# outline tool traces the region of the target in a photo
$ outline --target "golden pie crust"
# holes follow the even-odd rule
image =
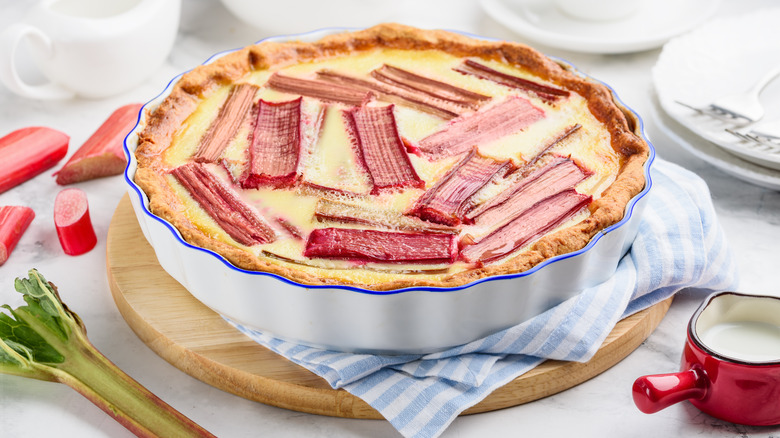
[[[581,249],[600,231],[622,219],[628,202],[645,188],[644,165],[649,156],[649,146],[636,132],[638,123],[630,113],[617,104],[608,88],[575,72],[525,45],[502,41],[486,41],[439,30],[423,30],[396,24],[383,24],[365,30],[332,35],[315,42],[264,42],[238,50],[184,74],[173,87],[169,95],[155,108],[148,109],[146,124],[138,134],[138,145],[135,154],[139,165],[134,180],[147,195],[151,212],[173,224],[187,242],[217,252],[239,268],[276,274],[306,285],[344,285],[384,291],[416,286],[453,287],[464,285],[484,277],[523,272],[552,257]],[[351,55],[378,48],[398,49],[411,51],[438,50],[458,57],[500,62],[521,67],[543,81],[573,92],[584,98],[591,113],[609,131],[611,147],[619,158],[619,170],[613,182],[590,203],[587,217],[575,224],[544,236],[508,260],[437,276],[406,274],[387,281],[368,283],[357,280],[318,276],[309,270],[256,255],[222,240],[213,238],[190,221],[184,213],[185,207],[177,192],[172,189],[166,175],[170,170],[161,157],[185,122],[203,100],[220,88],[240,80],[253,72],[284,67],[339,56]]]

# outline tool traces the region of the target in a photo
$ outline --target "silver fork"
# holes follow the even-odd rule
[[[776,77],[780,74],[780,66],[777,66],[762,77],[748,90],[742,93],[721,97],[705,107],[696,107],[676,100],[676,102],[697,112],[708,116],[740,126],[756,122],[762,118],[764,114],[764,110],[762,105],[759,100],[759,95],[768,84]]]
[[[745,141],[759,144],[780,150],[780,118],[758,123],[738,129],[726,129],[726,131],[736,136]]]

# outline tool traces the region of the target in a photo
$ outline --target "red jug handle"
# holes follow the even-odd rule
[[[703,370],[696,368],[676,373],[642,376],[634,381],[632,392],[634,401],[639,410],[647,414],[654,413],[679,402],[690,399],[702,399],[706,394],[709,387],[709,380]]]

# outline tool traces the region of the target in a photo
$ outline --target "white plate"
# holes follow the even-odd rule
[[[780,170],[780,148],[764,148],[753,143],[741,140],[724,130],[734,125],[702,115],[676,102],[680,101],[695,106],[704,106],[721,96],[742,92],[748,89],[766,73],[780,65],[780,34],[777,27],[780,22],[780,8],[771,8],[752,12],[741,16],[716,19],[689,33],[672,39],[665,45],[653,70],[653,80],[661,106],[666,113],[694,133],[753,163]],[[780,78],[776,78],[762,93],[761,100],[766,110],[765,119],[780,118]]]
[[[629,53],[659,47],[672,37],[687,31],[699,25],[711,17],[719,6],[721,0],[642,0],[639,9],[632,15],[623,19],[610,21],[589,21],[572,18],[559,11],[550,0],[481,0],[481,4],[486,13],[500,23],[519,34],[540,43],[553,47],[582,52],[595,53]]]
[[[652,106],[653,126],[657,128],[664,134],[690,153],[717,168],[737,178],[755,185],[775,190],[780,190],[780,171],[775,170],[746,161],[726,151],[717,145],[696,135],[663,112],[657,104]],[[651,134],[651,142],[655,140]]]

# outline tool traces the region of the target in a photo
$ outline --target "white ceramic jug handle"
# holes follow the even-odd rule
[[[53,49],[51,41],[41,30],[27,24],[17,23],[6,29],[0,36],[0,81],[13,92],[21,96],[36,99],[66,99],[74,97],[75,93],[58,84],[51,82],[39,85],[31,85],[24,82],[18,74],[16,66],[16,54],[19,44],[25,37],[29,37],[42,45],[47,51],[49,56],[53,56]]]

